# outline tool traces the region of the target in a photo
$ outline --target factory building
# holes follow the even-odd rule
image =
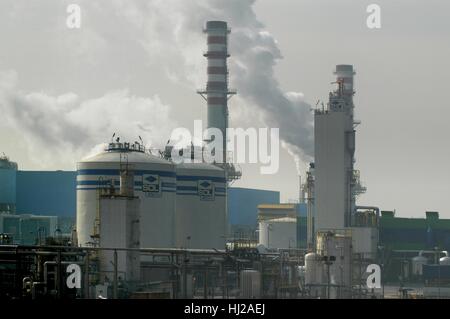
[[[380,222],[380,244],[390,250],[432,250],[436,247],[442,250],[450,250],[450,219],[443,219],[439,218],[439,213],[430,211],[425,213],[425,218],[414,218],[396,217],[394,211],[382,211]]]
[[[76,198],[75,194],[76,184],[76,171],[31,171],[17,170],[17,180],[16,195],[17,199],[16,210],[17,214],[27,214],[46,215],[70,218],[75,216],[76,208]]]
[[[49,237],[58,237],[60,234],[57,223],[57,216],[40,216],[25,214],[18,215],[10,214],[0,214],[0,233],[7,237],[10,245],[11,244],[34,245],[46,243],[46,239]]]
[[[228,214],[230,226],[230,234],[236,237],[240,234],[244,235],[249,234],[255,231],[257,227],[258,205],[265,204],[278,204],[280,201],[280,193],[276,191],[254,189],[234,187],[230,187],[228,190]]]

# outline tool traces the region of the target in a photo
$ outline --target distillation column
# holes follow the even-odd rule
[[[352,65],[337,65],[335,73],[338,86],[337,90],[330,93],[329,102],[326,109],[318,109],[315,113],[315,206],[315,232],[327,229],[343,229],[351,226],[351,219],[355,206],[355,199],[353,187],[354,181],[354,172],[353,168],[355,148],[355,135],[353,113],[354,106],[353,101],[353,79],[354,73]]]

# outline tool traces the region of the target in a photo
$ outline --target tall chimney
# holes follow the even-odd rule
[[[227,139],[226,130],[228,126],[228,96],[236,93],[228,90],[228,75],[227,58],[229,57],[228,50],[228,35],[230,31],[225,21],[207,21],[204,31],[207,35],[207,51],[204,55],[207,59],[208,63],[207,72],[208,79],[207,80],[206,90],[197,92],[202,95],[207,102],[207,128],[217,128],[222,132],[223,140],[221,149],[216,148],[215,152],[222,153],[222,159],[225,164],[227,160],[227,148],[226,150]],[[207,143],[212,141],[208,139]]]

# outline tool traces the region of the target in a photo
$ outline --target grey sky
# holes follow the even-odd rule
[[[6,153],[24,169],[74,169],[77,158],[97,144],[107,140],[116,127],[126,129],[121,120],[133,123],[131,132],[120,132],[132,138],[145,128],[154,145],[165,142],[171,129],[180,125],[191,128],[194,120],[206,116],[206,108],[201,98],[194,93],[205,82],[206,64],[196,43],[204,40],[201,31],[175,43],[162,41],[179,19],[183,19],[190,10],[188,0],[181,5],[174,1],[151,2],[146,11],[140,12],[130,3],[143,1],[44,1],[5,0],[0,3],[0,70],[3,74],[3,83],[16,82],[13,91],[24,111],[17,115],[9,108],[1,111],[15,114],[15,120],[7,113],[0,127],[0,150]],[[446,122],[450,114],[447,92],[450,63],[450,2],[443,0],[384,0],[380,1],[346,0],[257,0],[253,7],[256,17],[276,39],[283,58],[275,67],[276,77],[283,91],[302,92],[307,102],[314,105],[318,98],[325,101],[333,79],[332,70],[337,63],[352,63],[356,69],[356,117],[362,121],[357,134],[357,165],[369,192],[360,199],[361,204],[379,205],[382,209],[396,209],[401,216],[423,216],[424,210],[437,210],[450,219],[450,174],[449,127]],[[235,186],[281,190],[283,200],[297,197],[298,185],[294,160],[282,149],[280,173],[274,176],[261,176],[257,165],[242,165],[244,176]],[[244,99],[232,98],[230,108],[232,125],[260,126],[253,113],[258,110],[246,105]],[[81,3],[83,17],[81,30],[68,30],[65,25],[67,3]],[[366,6],[376,2],[382,7],[382,29],[370,30],[365,26]],[[55,136],[56,149],[33,137],[33,130],[42,130]],[[189,26],[194,31],[201,22],[203,14],[193,15]],[[247,19],[236,15],[240,11],[231,9],[236,25]],[[29,118],[42,120],[40,125],[24,125]],[[111,107],[113,115],[105,116],[111,104],[124,106],[119,109]],[[167,19],[167,24],[152,24],[154,20],[162,19],[158,14]],[[49,111],[42,111],[39,105],[54,105]],[[189,72],[176,73],[181,67]],[[132,110],[134,114],[126,115],[126,109]],[[60,107],[64,107],[64,117],[60,113]],[[201,5],[209,1],[195,1]],[[76,121],[84,121],[81,127]],[[70,108],[79,105],[75,111]]]

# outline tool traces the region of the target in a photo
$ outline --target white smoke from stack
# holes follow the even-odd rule
[[[304,103],[302,94],[293,92],[287,93],[282,90],[274,75],[274,66],[282,57],[274,37],[267,32],[253,10],[254,0],[113,0],[107,4],[99,0],[79,0],[78,2],[86,16],[80,32],[63,32],[74,43],[89,43],[80,47],[75,58],[98,62],[104,59],[111,49],[118,49],[110,43],[116,43],[117,37],[133,50],[145,49],[147,56],[145,63],[150,68],[154,65],[166,68],[167,76],[178,85],[187,86],[193,91],[204,86],[206,82],[206,62],[201,53],[206,50],[206,39],[201,30],[207,20],[223,20],[228,22],[232,32],[229,40],[230,88],[238,88],[238,96],[233,99],[230,108],[231,126],[254,126],[279,127],[282,144],[295,159],[297,163],[310,161],[313,153],[312,120],[308,104]],[[177,126],[169,117],[168,108],[156,97],[134,97],[126,90],[103,93],[97,98],[81,99],[77,93],[51,94],[47,92],[22,92],[16,86],[14,76],[5,74],[0,81],[0,110],[6,122],[23,135],[31,154],[35,154],[36,161],[43,157],[42,166],[46,167],[52,163],[62,168],[82,157],[95,145],[105,141],[105,136],[117,131],[127,132],[131,140],[141,134],[147,144],[157,145],[166,141],[170,134],[170,130]],[[253,111],[250,122],[237,116],[249,111]],[[71,53],[72,44],[63,38],[61,45]],[[65,27],[58,19],[56,27]]]
[[[170,78],[179,84],[191,83],[192,89],[203,87],[206,82],[205,73],[206,64],[201,54],[206,48],[205,36],[200,31],[208,20],[226,20],[232,31],[229,42],[229,49],[231,56],[229,60],[230,76],[230,88],[237,88],[238,94],[234,107],[251,108],[260,114],[261,123],[252,122],[253,126],[279,127],[281,143],[294,158],[299,172],[301,162],[309,162],[313,155],[313,127],[310,105],[303,101],[303,94],[296,92],[283,92],[274,74],[274,67],[282,56],[274,37],[264,29],[264,25],[258,20],[253,9],[254,0],[166,0],[162,1],[156,0],[145,3],[121,0],[114,2],[126,18],[137,26],[136,33],[143,32],[146,41],[142,43],[146,48],[151,60],[157,60],[164,57],[170,57],[167,73]],[[230,106],[231,126],[238,126],[244,122],[249,125],[249,121],[233,116],[238,113]],[[258,117],[252,117],[253,121]]]

